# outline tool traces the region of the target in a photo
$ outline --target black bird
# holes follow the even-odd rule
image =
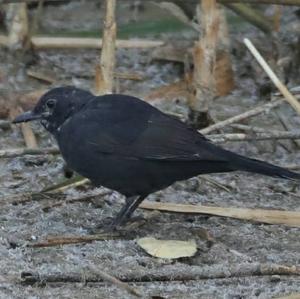
[[[200,174],[228,172],[239,170],[287,179],[299,179],[300,175],[283,168],[261,161],[245,157],[231,152],[213,144],[196,130],[176,119],[165,114],[149,104],[133,96],[118,94],[95,96],[87,91],[72,87],[59,87],[51,90],[43,95],[33,110],[24,113],[15,118],[14,123],[26,122],[33,120],[41,120],[42,125],[56,138],[62,155],[69,167],[81,175],[90,179],[95,186],[104,186],[119,192],[126,197],[126,202],[112,224],[112,228],[124,223],[143,200],[150,194],[166,187],[177,181],[187,179]]]

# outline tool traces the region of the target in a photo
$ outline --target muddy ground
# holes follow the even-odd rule
[[[65,191],[66,199],[79,198],[88,195],[95,195],[92,200],[69,203],[57,196],[40,198],[20,204],[12,204],[12,197],[32,192],[37,192],[63,179],[62,159],[59,155],[37,156],[26,156],[0,160],[0,206],[0,298],[133,298],[127,292],[108,283],[98,282],[89,282],[89,277],[101,270],[130,283],[145,297],[162,298],[276,298],[282,295],[300,292],[300,276],[262,275],[247,272],[248,267],[273,263],[289,266],[300,265],[300,229],[280,225],[269,225],[218,217],[161,213],[138,210],[136,214],[145,218],[134,221],[122,230],[119,236],[86,244],[67,245],[45,248],[34,248],[26,246],[44,240],[49,236],[74,236],[89,235],[101,221],[116,214],[120,208],[123,198],[115,192],[105,193],[103,188],[94,189],[90,186]],[[299,211],[299,183],[242,173],[212,175],[208,176],[227,188],[223,189],[199,177],[175,184],[167,189],[150,195],[148,200],[228,207],[245,207]],[[93,71],[99,52],[95,50],[61,51],[56,50],[35,52],[29,59],[30,65],[16,62],[16,54],[4,49],[0,49],[1,95],[8,101],[14,95],[49,86],[26,76],[26,66],[50,72],[59,84],[67,82],[90,90],[93,86]],[[228,96],[216,99],[211,105],[211,112],[215,120],[222,120],[270,100],[270,84],[252,58],[243,47],[241,41],[244,36],[252,37],[266,53],[270,53],[269,39],[243,22],[238,31],[235,26],[230,27],[232,38],[232,56],[235,73],[236,89]],[[174,63],[151,60],[152,50],[120,49],[117,53],[117,70],[121,72],[136,72],[146,77],[143,81],[119,80],[119,91],[142,97],[159,86],[169,84],[182,76],[182,66]],[[44,10],[43,29],[48,31],[62,29],[92,29],[99,25],[96,4],[80,2],[56,7],[49,6]],[[222,145],[239,153],[269,161],[280,165],[299,164],[300,160],[299,146],[293,141],[282,141],[231,142]],[[170,261],[151,257],[138,247],[135,240],[145,236],[153,236],[161,239],[196,240],[199,249],[194,257]],[[279,58],[287,57],[293,61],[290,69],[284,73],[289,87],[300,85],[297,61],[299,31],[298,20],[294,9],[283,10],[284,20],[279,36],[281,42]],[[250,119],[243,123],[262,127],[267,130],[284,128],[278,117],[278,112],[287,119],[295,129],[300,125],[300,119],[286,103],[276,109]],[[0,148],[5,149],[25,146],[19,127],[9,129],[1,129]],[[186,120],[187,112],[185,99],[176,98],[167,101],[157,100],[152,103],[164,111],[180,114]],[[196,34],[185,28],[178,32],[148,34],[148,37],[164,38],[171,43],[179,39],[191,44]],[[32,124],[40,146],[51,146],[55,141],[37,124]],[[47,275],[69,275],[78,275],[80,281],[58,282],[51,283],[43,280]],[[37,273],[42,281],[25,285],[21,283],[21,276],[23,272]],[[148,4],[142,13],[147,17],[147,11],[159,17],[161,12],[154,12]],[[126,24],[132,17],[130,7],[124,5],[123,10],[127,9]],[[233,268],[239,269],[239,275],[233,275]],[[203,270],[207,275],[196,275]],[[60,201],[57,207],[48,207]],[[225,132],[234,132],[231,128]]]

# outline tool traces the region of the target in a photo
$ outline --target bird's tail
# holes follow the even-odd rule
[[[300,180],[300,174],[290,171],[287,169],[277,166],[273,165],[269,163],[254,159],[249,158],[239,155],[234,154],[234,157],[231,157],[231,162],[235,170],[240,170],[255,173],[257,173],[273,177],[277,177],[286,179],[295,180]]]

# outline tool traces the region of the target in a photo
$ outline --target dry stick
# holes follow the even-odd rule
[[[274,11],[272,17],[273,32],[274,31],[278,33],[280,30],[281,21],[283,12],[283,7],[278,5],[276,7],[275,5]]]
[[[207,126],[209,122],[209,106],[216,93],[215,76],[214,76],[216,61],[216,51],[218,40],[220,21],[220,15],[216,0],[203,0],[199,2],[199,7],[201,7],[201,12],[197,12],[198,23],[201,24],[199,40],[195,44],[193,50],[194,71],[193,76],[192,91],[189,100],[190,111],[189,116],[190,122],[194,124],[197,128],[202,128]]]
[[[215,74],[216,86],[216,95],[224,96],[229,94],[235,87],[234,73],[232,65],[231,52],[231,43],[228,26],[227,17],[225,10],[225,8],[220,5],[218,5],[220,23],[219,28],[219,34],[218,32],[219,37],[216,56]]]
[[[215,186],[226,191],[226,192],[231,193],[231,190],[226,186],[207,176],[203,175],[202,175],[198,178],[205,181],[206,181]]]
[[[54,207],[60,206],[66,203],[86,202],[94,200],[96,198],[103,197],[107,195],[111,194],[112,191],[108,190],[110,191],[105,191],[96,195],[90,195],[83,197],[71,199],[66,199],[66,195],[62,193],[41,192],[33,193],[26,193],[18,194],[11,196],[0,197],[0,205],[6,205],[11,204],[13,205],[24,204],[31,201],[40,201],[47,200],[47,203],[55,201],[59,201],[53,204],[43,206],[42,208],[46,211]]]
[[[27,70],[27,75],[38,80],[45,82],[49,84],[53,84],[56,80],[56,79],[48,75],[41,72],[39,72],[31,70]]]
[[[106,12],[104,24],[102,50],[101,49],[100,63],[96,70],[96,87],[95,94],[98,95],[113,93],[114,81],[115,57],[116,39],[116,33],[117,27],[115,19],[116,0],[105,0],[105,8]]]
[[[160,8],[167,11],[176,18],[182,23],[192,27],[194,30],[199,31],[199,27],[192,19],[192,18],[187,15],[185,10],[183,9],[182,5],[180,6],[176,1],[174,2],[164,2],[166,1],[159,2],[161,1],[155,2],[153,0],[153,4],[157,5]]]
[[[40,19],[42,13],[44,2],[44,0],[39,0],[37,9],[33,17],[32,22],[28,31],[28,33],[24,46],[22,50],[22,56],[30,49],[31,45],[31,38],[36,32],[38,27],[38,23]],[[21,60],[23,60],[22,58]]]
[[[12,4],[8,7],[12,10],[16,10],[16,13],[11,23],[9,32],[8,39],[9,46],[19,48],[21,47],[28,36],[29,32],[28,22],[27,7],[25,3],[19,4]],[[37,148],[37,142],[34,134],[30,126],[26,123],[22,123],[21,128],[25,143],[28,148]],[[18,107],[11,107],[10,112],[10,117],[15,118],[19,114],[23,112],[22,108],[17,106]],[[19,56],[18,59],[22,59]]]
[[[53,237],[49,237],[44,241],[35,243],[31,243],[27,244],[27,247],[37,248],[40,247],[49,247],[65,245],[83,243],[89,243],[94,241],[105,240],[116,238],[120,235],[117,233],[107,233],[105,234],[84,235],[80,236],[67,236]]]
[[[26,40],[28,40],[29,36],[28,16],[27,11],[27,7],[25,3],[20,4],[12,4],[13,6],[8,8],[17,10],[17,12],[14,18],[10,27],[9,34],[9,46],[20,48],[24,45],[22,52],[19,53],[20,57],[16,57],[20,60],[22,60],[23,54],[27,48],[26,44]],[[37,141],[33,132],[29,124],[27,123],[22,123],[21,128],[25,143],[28,148],[37,148]],[[10,117],[15,118],[19,114],[24,112],[20,106],[10,108]],[[25,40],[25,45],[23,44]]]
[[[138,73],[126,73],[114,72],[114,77],[116,78],[128,80],[142,81],[145,80],[145,76],[142,75]]]
[[[28,20],[27,7],[25,3],[20,3],[18,4],[9,4],[8,9],[8,13],[13,11],[13,16],[12,20],[9,25],[8,40],[8,45],[9,47],[13,47],[15,49],[22,49],[23,47],[24,42],[28,36],[29,31]]]
[[[252,109],[240,114],[219,122],[215,124],[201,130],[198,131],[203,134],[207,134],[211,132],[216,130],[223,129],[224,127],[248,118],[270,110],[270,109],[275,108],[279,106],[285,102],[281,99],[279,99],[262,105]]]
[[[59,149],[56,147],[50,147],[46,148],[20,148],[4,150],[0,150],[0,158],[13,158],[18,156],[29,155],[36,155],[53,154],[57,154],[59,153]]]
[[[135,72],[125,72],[127,73],[119,72],[114,72],[114,76],[116,79],[120,79],[138,81],[142,81],[146,79],[146,76],[143,75]],[[94,77],[94,74],[90,73],[86,73],[84,74],[77,74],[77,77],[89,79]],[[65,76],[65,77],[70,78],[72,77],[72,74],[68,75],[67,73]]]
[[[237,14],[244,18],[245,19],[253,25],[262,30],[264,33],[269,34],[272,32],[272,25],[270,21],[259,11],[256,9],[254,9],[249,6],[245,4],[237,3],[233,3],[229,4],[225,4],[225,6],[229,8]]]
[[[85,48],[98,49],[102,48],[103,43],[101,39],[97,38],[76,38],[70,37],[42,37],[32,37],[31,41],[34,48],[37,49],[50,49],[54,48],[63,49],[76,49]],[[128,40],[116,40],[116,48],[150,48],[162,46],[166,43],[164,41],[156,40],[134,39]]]
[[[30,123],[21,123],[21,128],[25,143],[27,148],[31,149],[35,149],[38,147],[36,138],[29,124]],[[16,107],[18,108],[12,108],[10,112],[10,116],[13,118],[14,118],[19,114],[24,112],[22,108],[20,107]]]
[[[207,135],[206,137],[213,141],[215,143],[222,143],[230,141],[239,141],[260,140],[264,140],[285,139],[299,139],[300,137],[300,132],[299,130],[297,131],[291,131],[287,132],[283,131],[283,132],[279,131],[254,133],[252,134],[236,133]]]
[[[24,139],[25,143],[28,149],[29,148],[34,149],[38,147],[36,138],[33,131],[28,123],[22,123],[21,126],[22,132]]]
[[[81,177],[81,178],[79,177],[77,181],[70,183],[66,185],[64,185],[54,189],[46,190],[47,191],[52,193],[55,192],[63,192],[68,189],[74,187],[76,187],[75,188],[83,185],[89,182],[90,182],[90,180],[86,178]]]
[[[281,123],[286,130],[292,130],[294,127],[293,126],[289,121],[284,115],[281,111],[276,111],[276,113]],[[292,140],[296,145],[296,146],[300,147],[300,140]]]
[[[114,78],[118,79],[131,80],[138,81],[142,81],[146,79],[146,76],[142,75],[138,73],[132,72],[125,73],[119,72],[114,72]],[[87,73],[85,74],[77,74],[75,75],[79,78],[84,78],[89,79],[94,77],[96,75],[91,73]],[[72,74],[68,75],[67,73],[65,76],[67,78],[72,78]],[[97,72],[97,69],[96,70]],[[96,74],[97,76],[97,73]]]
[[[105,281],[117,286],[118,287],[137,297],[142,297],[142,295],[134,288],[130,286],[126,283],[111,275],[101,270],[97,269],[95,273],[95,274],[99,280],[99,281],[104,282],[106,282]],[[29,272],[22,272],[21,275],[22,283],[27,284],[31,284],[34,279],[33,273]],[[83,278],[83,276],[80,277],[80,281],[85,281],[85,274]],[[69,282],[73,282],[72,280]],[[66,282],[68,281],[64,281],[62,282]]]
[[[66,199],[66,195],[62,194],[55,194],[55,197],[51,194],[43,193],[26,193],[18,194],[10,196],[0,197],[0,206],[7,205],[14,205],[25,204],[28,202],[37,201],[48,200],[46,201],[53,200],[62,200],[62,201]],[[82,198],[82,200],[80,201],[82,201],[86,198]]]
[[[239,124],[232,124],[231,127],[234,128],[248,132],[257,133],[266,133],[268,131],[269,133],[273,133],[277,132],[278,133],[280,131],[276,130],[269,131],[260,127],[251,126]],[[300,140],[294,139],[292,140],[295,141],[300,142]]]
[[[94,77],[95,84],[94,89],[94,93],[99,95],[101,94],[101,90],[105,84],[103,75],[100,64],[96,64],[95,69],[95,79]]]
[[[143,297],[137,290],[126,283],[111,275],[101,270],[97,269],[96,270],[97,275],[103,279],[103,281],[106,281],[116,286],[121,289],[122,289],[135,296],[140,298]],[[94,267],[95,269],[95,266]]]
[[[216,207],[197,205],[179,204],[145,201],[140,204],[139,208],[179,213],[201,214],[205,214],[225,217],[229,217],[238,219],[247,220],[271,224],[282,224],[294,227],[300,227],[300,212],[287,211],[275,210],[255,209],[245,208],[230,208]]]
[[[285,100],[288,101],[291,106],[296,110],[299,115],[300,113],[300,105],[298,101],[296,99],[289,91],[284,84],[283,84],[272,70],[264,59],[249,39],[245,38],[244,41],[245,44],[256,59],[263,69],[267,74],[272,81],[282,94],[283,95]]]
[[[267,129],[266,129],[259,127],[251,126],[240,124],[231,124],[230,127],[240,130],[246,131],[249,132],[261,133],[270,132],[269,130]],[[273,129],[271,132],[277,132],[279,131],[275,131]]]
[[[137,290],[126,283],[107,273],[101,270],[97,269],[97,275],[103,279],[103,281],[106,281],[116,286],[121,289],[122,289],[135,296],[140,298],[143,297]]]
[[[31,44],[36,50],[41,49],[79,49],[83,48],[92,49],[102,49],[102,40],[98,38],[92,38],[70,37],[59,37],[33,36],[31,39]],[[132,39],[125,40],[120,39],[116,41],[116,48],[139,48],[144,49],[158,47],[165,45],[165,41],[160,40]],[[4,35],[0,35],[0,45],[5,46],[9,46],[9,41],[8,36]]]
[[[144,269],[129,271],[125,273],[116,272],[115,276],[125,282],[153,282],[180,281],[206,279],[220,279],[237,278],[251,276],[270,276],[274,275],[295,276],[300,276],[300,268],[295,266],[288,266],[270,263],[266,264],[254,263],[240,263],[233,265],[228,265],[223,267],[207,266],[189,266],[188,272],[185,267],[180,267],[175,264],[168,265],[164,265],[164,272],[159,268]],[[92,282],[92,283],[103,282],[103,277],[90,271],[83,276],[79,272],[59,273],[55,272],[46,274],[35,272],[21,272],[22,283],[30,285],[43,282],[50,283],[63,283]]]

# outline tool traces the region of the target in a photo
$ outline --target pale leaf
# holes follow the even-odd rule
[[[189,257],[193,256],[196,252],[197,248],[195,240],[186,241],[170,240],[159,240],[152,237],[145,237],[137,240],[137,244],[142,248],[149,254],[152,256],[160,258],[173,259],[184,257]]]

